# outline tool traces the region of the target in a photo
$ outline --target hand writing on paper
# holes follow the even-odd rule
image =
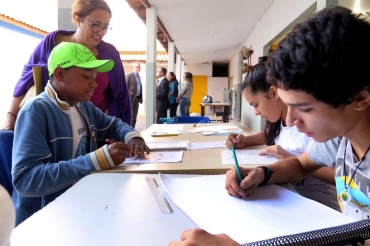
[[[240,134],[230,133],[232,134],[229,134],[225,143],[225,145],[228,147],[226,148],[232,149],[230,148],[234,146],[235,143],[235,147],[236,149],[245,147],[246,146],[246,140],[245,136],[244,136]]]
[[[144,157],[145,153],[148,155],[150,153],[149,148],[145,143],[145,142],[142,138],[136,137],[133,138],[129,140],[128,145],[132,148],[133,152],[134,153],[130,153],[130,157],[140,158]]]
[[[130,146],[121,142],[115,142],[113,143],[108,145],[108,150],[113,161],[116,166],[120,165],[121,163],[125,161],[126,158],[130,156],[131,149]]]
[[[170,246],[216,246],[220,245],[227,246],[239,246],[240,244],[233,240],[228,236],[225,234],[211,234],[201,229],[194,229],[190,230],[187,230],[182,233],[181,237],[181,241],[173,241],[168,244]]]
[[[283,159],[290,157],[294,157],[295,156],[291,154],[279,145],[271,145],[273,146],[269,146],[263,149],[259,152],[259,155],[268,154],[275,156],[276,158]]]
[[[235,166],[231,170],[227,171],[226,176],[225,187],[229,195],[244,199],[248,196],[254,193],[255,190],[258,186],[264,179],[264,171],[260,168],[246,168],[240,167],[241,174],[244,178],[239,187],[239,183]]]

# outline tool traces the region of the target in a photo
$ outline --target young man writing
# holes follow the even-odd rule
[[[360,58],[370,56],[370,24],[365,21],[347,9],[339,6],[325,9],[295,27],[293,31],[283,40],[268,62],[268,78],[278,82],[278,95],[288,107],[287,124],[296,126],[298,130],[314,139],[302,155],[282,160],[264,168],[240,168],[244,178],[239,187],[236,172],[234,168],[227,172],[226,185],[227,192],[231,195],[242,198],[256,192],[259,185],[279,183],[296,183],[324,166],[335,168],[335,176],[337,195],[343,202],[345,214],[360,219],[368,218],[370,214],[370,196],[368,191],[370,184],[370,83],[368,76],[370,61]],[[182,242],[171,242],[170,245],[241,245],[225,235],[212,235],[200,229],[184,232],[181,238]]]

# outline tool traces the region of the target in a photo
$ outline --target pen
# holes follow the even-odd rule
[[[239,186],[240,184],[241,183],[243,179],[241,173],[238,163],[235,151],[235,144],[231,149],[232,151],[234,162],[236,169],[237,174],[239,182]]]
[[[115,142],[113,140],[107,139],[106,138],[106,142],[110,144],[113,144]]]

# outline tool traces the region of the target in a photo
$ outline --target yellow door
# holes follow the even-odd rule
[[[189,111],[190,115],[192,113],[201,113],[201,108],[200,104],[202,103],[203,98],[207,93],[207,76],[204,76],[201,75],[197,76],[193,76],[193,92],[191,101],[191,105]]]

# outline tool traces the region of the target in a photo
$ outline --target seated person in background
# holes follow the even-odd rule
[[[264,184],[295,183],[311,175],[319,169],[326,166],[334,168],[337,193],[338,197],[343,201],[344,213],[350,216],[354,216],[358,219],[365,219],[370,210],[370,196],[368,191],[370,184],[370,83],[368,77],[368,70],[370,66],[370,60],[362,60],[361,57],[370,57],[370,25],[358,14],[354,14],[349,10],[339,6],[332,8],[326,8],[295,27],[279,45],[277,49],[269,59],[267,68],[268,80],[277,81],[279,96],[288,107],[286,122],[288,126],[296,126],[298,130],[313,138],[304,153],[298,157],[286,158],[268,166],[266,172],[261,168],[240,168],[244,178],[239,187],[235,168],[228,171],[226,177],[226,188],[229,194],[238,197],[245,197],[255,192],[257,187]],[[183,232],[180,242],[173,241],[168,245],[241,245],[225,235],[212,235],[200,229]],[[353,62],[361,59],[363,62]]]
[[[24,197],[42,197],[42,206],[46,205],[92,171],[110,169],[122,163],[126,157],[134,155],[139,158],[150,151],[139,133],[118,118],[106,115],[89,101],[92,94],[97,85],[96,80],[97,72],[106,72],[112,69],[114,65],[113,60],[97,60],[88,48],[76,43],[62,42],[53,49],[48,60],[48,67],[50,80],[43,93],[31,100],[22,108],[16,121],[12,161],[13,165],[12,172],[13,183],[17,195]],[[15,205],[18,224],[25,219],[27,215],[35,211],[28,211],[20,199]],[[103,146],[97,150],[97,142],[111,138],[115,143]]]
[[[299,132],[295,126],[287,126],[286,120],[287,114],[287,107],[279,97],[277,93],[278,88],[276,82],[268,82],[266,79],[266,73],[265,62],[262,61],[251,69],[246,76],[242,86],[242,94],[244,98],[254,109],[256,115],[261,115],[266,122],[264,130],[256,134],[247,136],[237,135],[233,133],[229,135],[226,141],[227,148],[230,148],[235,145],[235,149],[253,145],[269,145],[259,153],[261,154],[270,154],[280,159],[297,156],[303,153],[311,139],[310,137]],[[334,176],[334,168],[324,167],[319,170],[312,175],[293,185],[294,189],[300,194],[305,197],[319,202],[340,212],[340,209],[336,195]],[[314,178],[317,177],[322,180]],[[326,183],[320,180],[326,181]]]

